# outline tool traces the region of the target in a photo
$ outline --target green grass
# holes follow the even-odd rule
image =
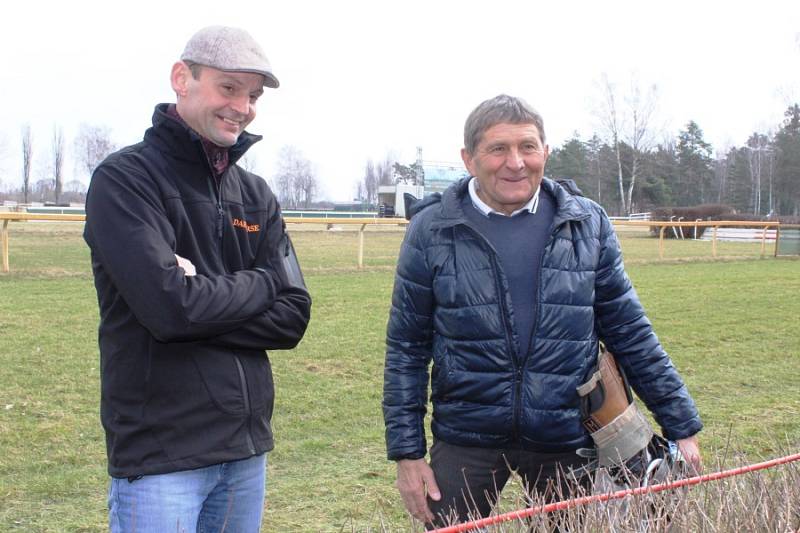
[[[394,465],[385,460],[382,419],[380,410],[384,337],[393,273],[402,231],[388,228],[365,233],[365,270],[355,270],[358,236],[352,231],[292,230],[292,234],[314,299],[312,321],[305,339],[296,350],[271,353],[277,389],[275,416],[276,450],[269,455],[268,497],[263,532],[410,529],[394,487]],[[0,277],[0,531],[106,531],[106,478],[103,433],[99,423],[99,360],[96,341],[97,312],[87,250],[80,237],[81,225],[28,223],[11,225],[11,272]],[[666,261],[658,261],[658,242],[638,232],[622,231],[621,238],[629,272],[660,337],[692,390],[706,425],[701,441],[709,463],[722,456],[729,443],[754,461],[800,448],[800,260],[759,258],[759,245],[720,244],[718,261],[711,261],[710,242],[666,242]]]

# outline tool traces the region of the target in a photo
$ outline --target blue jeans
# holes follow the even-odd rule
[[[238,461],[228,462],[197,469],[157,475],[147,475],[132,482],[125,478],[112,478],[109,490],[109,522],[111,533],[216,533],[225,531],[231,533],[259,532],[264,504],[266,476],[266,453]]]

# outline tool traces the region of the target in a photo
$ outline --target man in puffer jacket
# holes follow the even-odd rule
[[[623,267],[621,251],[611,223],[601,206],[542,176],[549,151],[540,115],[521,99],[502,95],[480,104],[466,120],[462,158],[471,175],[439,194],[425,199],[412,207],[412,217],[399,257],[388,327],[383,406],[388,458],[397,462],[397,485],[410,514],[432,526],[489,513],[512,469],[517,470],[531,490],[544,492],[562,470],[585,464],[575,451],[593,444],[582,424],[576,389],[596,362],[600,340],[616,356],[635,392],[653,413],[666,438],[676,441],[685,458],[699,468],[700,456],[696,435],[702,427],[694,402],[658,340]],[[431,382],[433,443],[428,464],[424,423],[429,378]]]

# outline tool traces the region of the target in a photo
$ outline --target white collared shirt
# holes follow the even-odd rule
[[[524,205],[520,208],[507,215],[494,209],[481,200],[477,193],[478,185],[477,178],[473,177],[469,182],[468,187],[469,194],[474,207],[482,214],[487,217],[492,213],[504,216],[514,216],[523,211],[528,210],[531,214],[535,214],[538,207],[541,185],[539,185],[531,199]]]

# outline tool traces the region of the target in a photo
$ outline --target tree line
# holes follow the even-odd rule
[[[630,88],[622,92],[604,75],[593,111],[599,128],[585,141],[577,132],[560,146],[553,148],[546,169],[546,175],[553,178],[574,180],[584,194],[601,204],[611,215],[624,215],[652,210],[659,207],[683,207],[716,204],[728,206],[740,214],[756,217],[800,216],[800,106],[793,104],[786,108],[782,122],[769,132],[754,132],[743,145],[717,150],[706,140],[699,124],[693,120],[688,121],[675,137],[665,136],[655,123],[658,98],[656,85],[641,88],[635,77],[631,78]],[[417,161],[408,165],[399,164],[389,153],[382,162],[367,161],[363,176],[355,183],[355,199],[371,207],[378,203],[378,186],[399,183],[422,184],[425,176]]]
[[[40,145],[30,125],[26,124],[20,130],[20,146],[22,154],[21,184],[18,188],[10,187],[0,187],[0,200],[14,200],[27,204],[34,202],[53,202],[57,204],[84,201],[87,188],[84,181],[76,178],[64,183],[64,167],[68,146],[62,128],[54,125],[51,137]],[[319,181],[313,165],[297,147],[284,145],[279,151],[276,171],[272,177],[267,179],[284,207],[310,207],[319,191]],[[111,139],[111,129],[106,126],[85,124],[80,125],[71,147],[77,173],[86,177],[87,183],[95,169],[104,159],[119,147]],[[248,154],[237,163],[248,171],[255,171],[255,156]],[[4,140],[0,145],[0,159],[10,155],[10,147]]]
[[[59,203],[66,202],[81,202],[85,200],[86,186],[83,181],[75,178],[64,183],[64,167],[68,146],[62,127],[54,126],[51,135],[40,144],[36,138],[30,124],[25,124],[20,131],[20,146],[22,158],[22,185],[17,189],[10,187],[5,191],[0,190],[0,199],[13,199],[26,204],[34,201]],[[77,134],[72,144],[73,153],[76,169],[89,178],[97,165],[117,148],[111,139],[111,130],[105,126],[88,125],[84,123],[79,126]],[[7,142],[2,145],[2,155],[9,155],[10,149]],[[39,165],[33,165],[38,159]]]
[[[775,134],[753,133],[743,146],[735,146],[714,154],[713,147],[704,139],[702,130],[696,122],[690,120],[674,139],[669,139],[645,151],[638,151],[625,142],[618,143],[616,148],[596,135],[585,141],[576,135],[552,151],[547,167],[547,174],[552,177],[573,179],[587,196],[594,199],[616,214],[647,211],[660,206],[688,206],[713,203],[730,205],[740,213],[758,216],[800,215],[800,107],[796,104],[786,109],[785,118]]]
[[[787,107],[781,123],[776,125],[774,132],[754,132],[742,146],[735,146],[717,151],[705,140],[700,124],[690,119],[675,137],[658,142],[653,141],[658,130],[651,125],[655,106],[655,87],[641,92],[635,84],[624,100],[618,97],[615,87],[604,78],[603,97],[596,109],[601,131],[585,141],[576,133],[559,147],[553,149],[547,164],[546,174],[554,178],[574,180],[586,196],[595,200],[613,214],[626,215],[665,206],[685,207],[707,204],[722,204],[732,206],[738,213],[759,216],[800,216],[800,107],[796,103]]]
[[[552,148],[545,173],[555,179],[573,179],[583,193],[603,205],[610,214],[625,215],[665,206],[682,207],[709,204],[729,205],[739,213],[755,216],[800,216],[800,104],[787,106],[782,121],[771,131],[753,133],[743,145],[717,150],[706,140],[699,124],[691,119],[675,136],[654,141],[659,130],[652,125],[657,102],[655,85],[642,91],[634,81],[624,97],[620,97],[616,87],[603,77],[601,96],[594,109],[600,130],[585,141],[577,132],[560,146]],[[0,190],[0,199],[14,199],[26,203],[33,201],[83,201],[87,187],[77,178],[64,183],[64,162],[68,144],[60,127],[54,126],[50,137],[39,144],[29,124],[21,128],[22,186],[18,189]],[[286,145],[279,150],[274,174],[268,180],[284,208],[307,208],[317,206],[320,183],[314,164],[296,147]],[[355,183],[355,199],[367,206],[377,206],[380,185],[423,182],[424,175],[418,161],[404,166],[390,153],[381,161],[367,160],[363,174]],[[112,142],[110,128],[82,123],[71,146],[76,167],[83,175],[90,177],[96,166],[118,147]],[[253,170],[255,163],[250,154],[238,163],[248,170]],[[7,156],[11,149],[6,141],[0,144],[0,156]],[[34,158],[41,162],[35,167]]]

